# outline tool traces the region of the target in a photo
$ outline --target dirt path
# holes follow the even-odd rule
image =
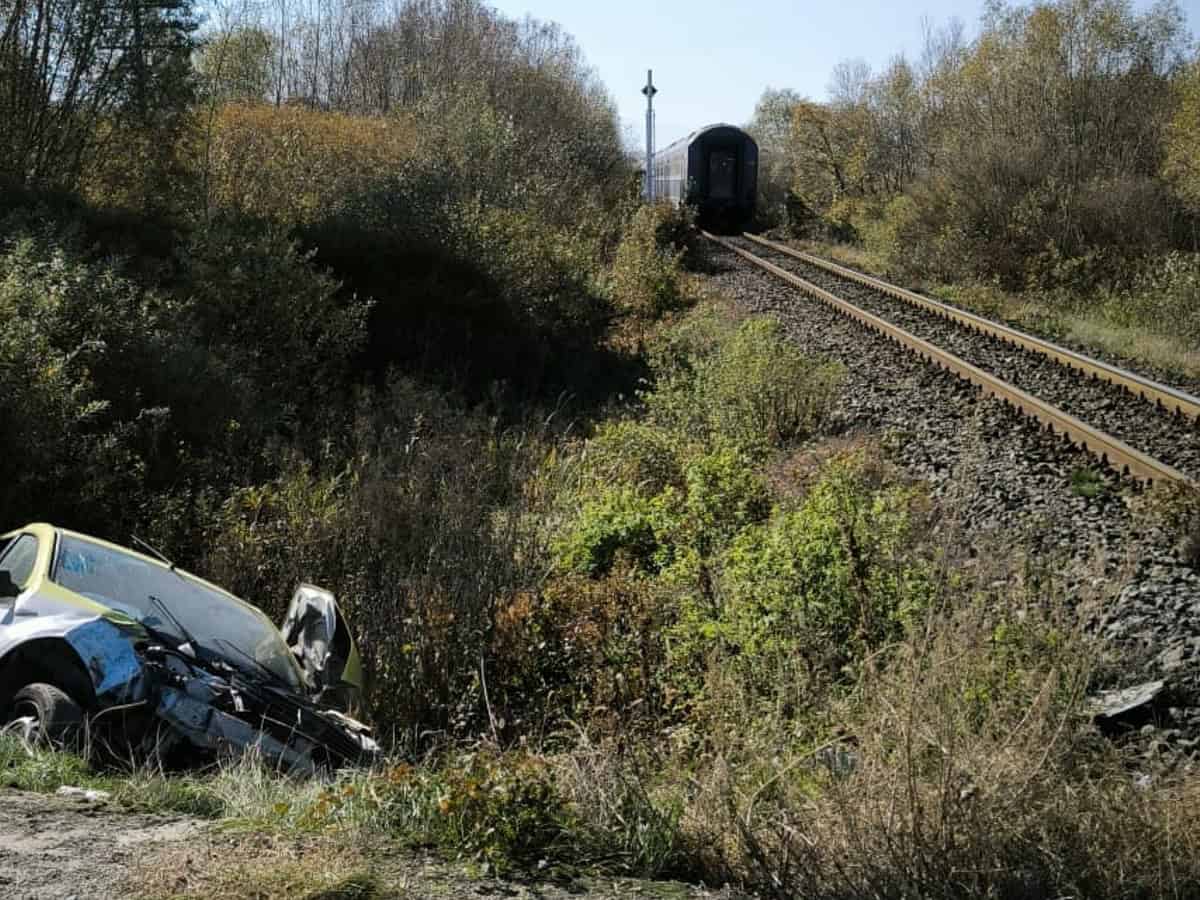
[[[185,818],[130,813],[100,802],[0,789],[0,896],[14,900],[30,898],[57,900],[110,900],[121,895],[120,885],[131,864],[149,849],[184,841],[197,835],[200,823]]]
[[[133,813],[108,803],[0,788],[0,897],[4,900],[113,900],[143,896],[161,896],[241,898],[252,885],[256,895],[275,897],[309,896],[314,885],[303,876],[342,865],[372,873],[376,888],[364,896],[410,900],[443,900],[448,897],[470,897],[480,900],[610,900],[623,897],[647,900],[735,900],[739,895],[727,890],[712,891],[692,885],[624,879],[582,879],[567,885],[513,883],[478,877],[462,867],[415,852],[378,847],[363,852],[310,839],[289,839],[251,833],[227,834],[204,828],[204,822],[184,817]],[[309,863],[293,879],[288,870],[304,859]]]

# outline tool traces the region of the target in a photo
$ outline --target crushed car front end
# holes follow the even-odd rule
[[[144,736],[158,746],[170,742],[163,750],[174,755],[202,753],[213,757],[252,748],[287,771],[311,772],[369,763],[379,752],[366,726],[334,709],[319,706],[308,699],[218,661],[202,665],[173,649],[150,643],[142,653],[147,683],[147,707],[153,711],[154,734]]]

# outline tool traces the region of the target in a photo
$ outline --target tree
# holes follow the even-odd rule
[[[1170,181],[1178,194],[1188,205],[1194,213],[1200,214],[1200,59],[1196,59],[1179,79],[1176,85],[1177,106],[1168,130],[1164,174]]]
[[[190,102],[190,54],[197,25],[192,0],[0,0],[0,141],[0,174],[24,182],[51,182],[71,187],[78,183],[86,167],[107,142],[125,136],[127,126],[172,131],[178,124],[177,117]],[[162,139],[150,143],[162,147]]]
[[[759,217],[771,224],[781,224],[788,218],[787,205],[794,177],[791,155],[789,149],[794,109],[802,100],[799,94],[789,89],[777,90],[768,87],[759,99],[748,130],[758,143],[760,151],[758,184],[759,192]]]
[[[868,131],[863,110],[856,106],[838,106],[805,100],[793,106],[792,133],[792,165],[794,173],[793,191],[806,207],[823,216],[829,213],[837,202],[848,197],[862,196],[865,182]]]
[[[264,28],[254,25],[238,27],[215,35],[206,42],[197,60],[197,65],[206,94],[215,102],[242,101],[260,102],[266,100],[271,90],[271,64],[274,54],[274,38]]]
[[[873,130],[873,157],[870,165],[881,192],[889,198],[906,189],[917,176],[926,142],[924,126],[924,104],[917,74],[904,57],[900,56],[893,60],[888,69],[869,85],[868,102]]]
[[[1120,277],[1127,259],[1180,243],[1186,235],[1161,175],[1167,173],[1180,196],[1196,207],[1197,93],[1194,71],[1173,98],[1171,88],[1187,55],[1187,36],[1178,5],[1168,0],[1137,13],[1127,0],[1037,0],[1025,6],[994,0],[986,5],[979,36],[968,43],[957,25],[936,31],[926,26],[926,44],[918,66],[899,56],[877,77],[860,60],[838,64],[831,77],[828,102],[795,104],[790,139],[795,192],[829,224],[846,223],[880,243],[876,248],[911,258],[914,244],[938,248],[937,274],[997,276],[1010,286],[1051,285],[1064,276],[1079,282],[1082,268],[1064,261],[1085,259],[1091,281]]]

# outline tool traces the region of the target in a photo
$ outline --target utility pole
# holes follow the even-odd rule
[[[648,70],[647,84],[641,92],[647,97],[646,130],[646,155],[645,196],[647,202],[653,202],[655,196],[654,191],[654,119],[653,100],[657,90],[653,84],[652,70]]]

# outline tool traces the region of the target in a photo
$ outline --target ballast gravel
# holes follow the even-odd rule
[[[1018,330],[1044,337],[1061,346],[1098,360],[1111,364],[1195,396],[1200,396],[1200,377],[1150,363],[1143,359],[1135,359],[1104,347],[1099,347],[1070,335],[1031,329],[1029,323],[1018,318],[988,313],[986,317]],[[970,313],[979,314],[979,310],[929,292],[920,284],[899,284],[917,293],[922,294],[943,304]],[[867,275],[887,281],[890,277],[864,271],[840,260],[826,258],[831,262]],[[794,247],[802,252],[820,257],[821,253],[813,253],[802,247]],[[788,242],[786,238],[774,238],[775,242],[786,246]]]
[[[1001,341],[923,309],[790,256],[737,238],[736,243],[753,253],[831,293],[850,302],[1073,415],[1145,453],[1200,480],[1200,423],[1169,413],[1131,395],[1122,387],[1080,375],[1043,355]]]
[[[961,529],[980,553],[1004,544],[1027,547],[1032,557],[1060,572],[1063,589],[1087,611],[1087,628],[1101,635],[1128,663],[1114,680],[1117,687],[1153,678],[1166,678],[1174,707],[1139,745],[1145,753],[1200,767],[1200,575],[1178,557],[1176,537],[1134,513],[1141,490],[1127,479],[1107,471],[1095,473],[1101,489],[1092,496],[1076,487],[1077,472],[1096,472],[1092,458],[970,385],[715,245],[706,243],[702,251],[708,284],[748,313],[773,316],[804,352],[839,361],[846,367],[833,430],[842,434],[872,436],[883,441],[893,462],[928,484],[930,495],[952,509],[966,510],[967,522],[941,522],[940,529]],[[835,292],[857,302],[840,284]]]

